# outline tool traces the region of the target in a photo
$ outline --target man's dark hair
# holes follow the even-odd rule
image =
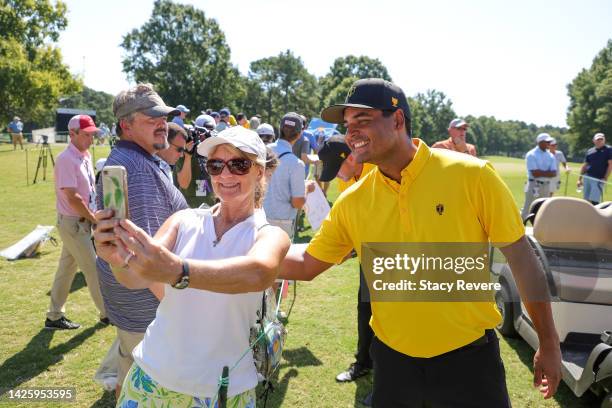
[[[186,141],[187,139],[187,133],[185,129],[176,123],[172,122],[168,122],[168,135],[167,139],[169,143],[173,141],[176,137],[177,135],[181,134]]]
[[[298,129],[287,126],[285,126],[280,128],[279,133],[279,138],[285,140],[289,142],[292,142],[298,138],[301,134],[302,133],[296,130]]]
[[[409,137],[412,137],[411,123],[411,119],[405,116],[404,114],[405,124],[405,128]],[[389,110],[382,110],[382,114],[384,118],[387,118],[394,114],[394,112],[398,109],[392,110],[393,109]]]
[[[117,136],[117,137],[121,138],[122,136],[122,129],[120,124],[121,120],[117,121],[116,126],[115,132]]]
[[[241,112],[242,113],[238,113],[235,118],[237,122],[242,121],[240,120],[245,119],[245,114]]]

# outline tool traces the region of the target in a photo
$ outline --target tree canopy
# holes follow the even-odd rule
[[[24,120],[43,126],[52,124],[53,110],[57,105],[59,98],[80,91],[81,81],[74,78],[63,63],[60,51],[50,43],[57,40],[60,32],[67,24],[65,4],[59,1],[53,5],[48,0],[1,0],[0,5],[0,122],[7,122],[15,115],[19,115]]]
[[[588,69],[583,69],[568,86],[568,94],[570,98],[570,105],[568,110],[567,121],[571,128],[573,149],[584,149],[592,146],[592,138],[595,133],[602,132],[608,136],[612,135],[612,40],[608,40],[606,47],[599,52]]]
[[[183,104],[191,108],[201,109],[211,106],[228,106],[235,108],[235,102],[243,97],[239,72],[230,64],[230,49],[226,42],[225,35],[215,20],[206,17],[204,12],[192,6],[174,3],[168,0],[156,0],[150,19],[144,25],[125,35],[121,44],[126,53],[123,59],[123,69],[130,79],[140,82],[151,82],[167,104],[175,105]]]

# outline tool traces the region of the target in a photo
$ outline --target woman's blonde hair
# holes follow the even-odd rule
[[[266,189],[265,172],[265,167],[257,162],[257,155],[245,152],[228,143],[229,144],[224,144],[215,146],[209,153],[210,156],[219,146],[227,146],[236,152],[240,157],[251,160],[254,166],[261,168],[262,172],[262,177],[258,181],[255,187],[254,196],[254,204],[255,208],[262,208]]]

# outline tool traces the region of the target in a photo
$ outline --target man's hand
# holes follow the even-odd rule
[[[562,376],[561,371],[561,353],[558,341],[552,341],[547,344],[542,342],[534,356],[534,386],[539,388],[539,391],[543,394],[545,399],[551,398],[556,392]]]
[[[113,218],[114,211],[109,208],[104,210],[100,210],[95,213],[96,225],[93,235],[95,242],[96,254],[110,265],[117,268],[124,266],[124,260],[130,252],[118,240],[113,229],[118,225],[118,220]]]
[[[307,180],[305,183],[306,187],[306,195],[315,191],[315,187],[316,185],[315,181],[311,180]]]
[[[582,178],[579,178],[576,184],[577,187],[579,188],[583,186],[583,182]]]
[[[190,153],[193,147],[194,143],[194,142],[192,139],[190,142],[186,143],[185,148],[185,155],[190,156],[191,156],[191,153]]]

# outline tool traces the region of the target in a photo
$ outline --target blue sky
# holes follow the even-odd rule
[[[612,36],[612,2],[607,0],[555,1],[550,0],[514,1],[488,0],[456,1],[448,0],[412,1],[365,0],[296,2],[291,0],[235,1],[190,0],[181,3],[192,4],[219,22],[232,52],[232,62],[246,75],[250,62],[290,49],[301,58],[309,71],[318,76],[325,74],[336,57],[352,54],[378,58],[386,65],[392,78],[409,96],[432,88],[442,91],[452,100],[455,111],[460,115],[491,115],[501,119],[515,119],[538,124],[566,125],[566,113],[569,102],[566,87],[581,69],[588,67],[596,54]],[[114,94],[128,85],[125,74],[121,70],[122,49],[119,45],[123,35],[143,24],[151,15],[153,0],[125,0],[87,1],[67,0],[69,24],[58,41],[65,61],[74,73],[84,74],[86,86]]]

